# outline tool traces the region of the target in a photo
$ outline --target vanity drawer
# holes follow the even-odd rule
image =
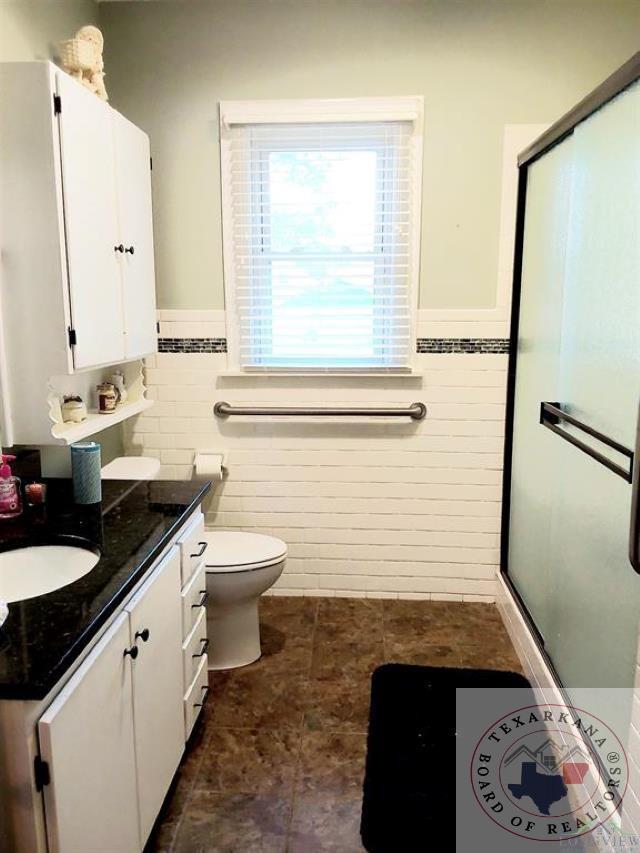
[[[180,549],[181,557],[181,580],[183,588],[187,584],[203,559],[207,544],[204,535],[204,515],[199,511],[195,517],[179,537],[177,543]]]
[[[186,691],[193,680],[198,670],[200,664],[207,651],[208,646],[206,613],[205,608],[198,608],[199,614],[195,625],[191,633],[184,642],[182,647],[183,655],[183,689]]]
[[[207,599],[206,586],[206,574],[204,561],[199,568],[181,593],[182,607],[182,633],[183,641],[189,637],[198,618],[201,612],[205,612]]]
[[[208,694],[208,660],[205,654],[201,660],[194,679],[185,695],[184,701],[185,742],[188,739]]]

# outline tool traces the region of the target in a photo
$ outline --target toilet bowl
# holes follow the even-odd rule
[[[282,573],[287,555],[287,544],[278,538],[261,534],[235,531],[207,531],[204,535],[208,544],[206,551],[207,622],[209,642],[209,670],[223,670],[244,666],[257,660],[261,656],[258,604],[260,595],[272,586]]]

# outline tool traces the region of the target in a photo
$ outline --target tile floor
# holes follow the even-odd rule
[[[371,671],[384,662],[500,668],[520,671],[520,665],[494,605],[396,600],[326,598],[289,598],[273,596],[261,599],[262,657],[257,663],[233,672],[210,674],[211,690],[203,718],[188,748],[146,853],[281,853],[350,852],[364,850],[358,838]]]

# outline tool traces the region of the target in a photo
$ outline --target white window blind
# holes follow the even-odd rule
[[[227,297],[236,319],[233,340],[239,366],[247,370],[408,370],[413,346],[413,323],[420,185],[416,167],[415,122],[408,120],[238,123],[223,129],[223,195]]]

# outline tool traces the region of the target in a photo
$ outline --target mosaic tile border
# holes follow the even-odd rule
[[[227,338],[178,338],[158,337],[158,353],[227,353]]]
[[[417,338],[416,345],[416,351],[420,354],[445,354],[449,353],[464,354],[508,354],[510,341],[506,338]],[[227,353],[227,338],[177,338],[159,337],[158,342],[158,352],[163,353]]]
[[[444,354],[448,353],[477,354],[508,354],[510,342],[508,338],[417,338],[417,352],[421,354]]]

